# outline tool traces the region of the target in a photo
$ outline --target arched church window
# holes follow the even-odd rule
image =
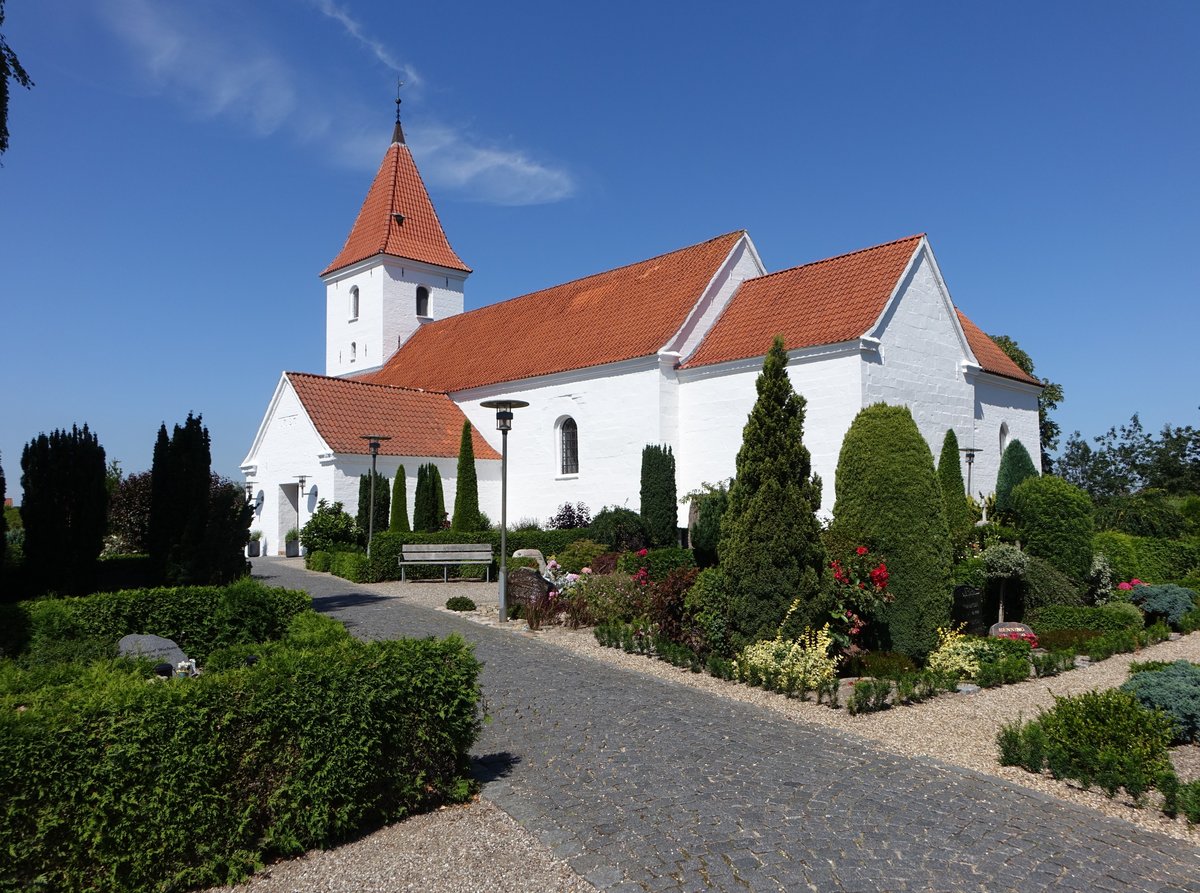
[[[360,303],[359,288],[354,285],[350,290],[350,320],[356,320],[359,316],[359,307]]]
[[[429,316],[429,300],[430,294],[428,288],[424,286],[418,286],[416,292],[416,314],[419,316]]]
[[[350,362],[354,363],[356,359],[356,355],[357,347],[356,342],[351,342],[350,349]]]
[[[1001,424],[999,431],[999,452],[1002,457],[1009,441],[1009,428],[1006,422]]]
[[[560,425],[561,449],[561,464],[562,474],[577,474],[579,470],[578,453],[578,431],[576,422],[568,416]]]

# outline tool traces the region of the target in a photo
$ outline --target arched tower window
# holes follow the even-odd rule
[[[1006,422],[1001,424],[999,431],[999,449],[1001,458],[1009,442],[1009,428]]]
[[[359,310],[360,300],[359,289],[356,285],[350,288],[350,304],[349,308],[350,320],[356,320],[359,316]]]
[[[429,300],[430,294],[428,288],[422,285],[417,287],[416,292],[416,314],[419,316],[429,316]]]
[[[562,421],[560,426],[561,450],[561,473],[565,475],[570,474],[577,474],[579,470],[578,451],[578,431],[576,422],[572,418],[568,417]]]

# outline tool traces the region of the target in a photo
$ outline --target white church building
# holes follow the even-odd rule
[[[509,444],[508,517],[547,519],[565,502],[638,508],[641,452],[646,444],[670,444],[676,457],[678,493],[731,478],[764,355],[778,333],[785,339],[791,383],[807,402],[804,439],[823,483],[823,512],[833,509],[837,458],[843,437],[858,410],[877,401],[909,406],[935,457],[950,427],[964,447],[975,447],[972,491],[993,490],[1001,452],[1010,438],[1023,441],[1035,461],[1039,455],[1038,381],[1027,375],[954,305],[926,236],[918,235],[772,273],[765,268],[747,231],[737,231],[618,268],[464,313],[465,283],[471,271],[450,246],[397,122],[393,139],[342,250],[321,274],[326,290],[326,374],[283,372],[242,467],[266,554],[283,554],[285,532],[305,522],[321,497],[356,511],[360,476],[372,465],[365,434],[386,435],[377,459],[379,472],[391,479],[404,466],[411,517],[417,467],[429,461],[439,466],[451,515],[456,491],[456,463],[464,418],[472,423],[481,508],[496,522],[500,516],[500,433],[486,401],[507,397],[530,404],[515,413]]]

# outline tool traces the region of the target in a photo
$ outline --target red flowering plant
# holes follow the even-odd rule
[[[843,652],[854,653],[862,650],[862,635],[870,620],[876,617],[885,605],[894,599],[888,591],[889,575],[885,560],[873,556],[866,546],[858,546],[853,556],[844,562],[834,559],[830,563],[835,585],[836,606],[830,611],[831,627],[835,643]]]

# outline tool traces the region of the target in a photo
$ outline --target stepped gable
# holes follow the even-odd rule
[[[851,341],[862,336],[878,319],[924,235],[914,236],[752,279],[743,283],[715,324],[683,366],[689,368],[766,355],[776,334],[782,334],[787,350]]]
[[[366,433],[387,435],[392,439],[381,443],[380,453],[384,455],[452,458],[458,456],[465,415],[445,393],[377,385],[355,380],[289,372],[287,377],[318,432],[333,452],[341,454],[369,454],[368,442],[360,438]],[[501,459],[500,455],[486,441],[477,429],[471,426],[475,459]]]
[[[961,311],[956,310],[958,317],[972,351],[982,369],[990,373],[1041,387],[1043,383],[1036,378],[1027,374],[998,346]]]
[[[677,332],[744,232],[738,231],[670,253],[423,325],[388,361],[382,369],[363,378],[381,384],[454,391],[655,355]]]
[[[355,263],[381,254],[385,254],[465,272],[471,272],[451,247],[397,122],[393,139],[341,252],[320,275],[324,276]]]

